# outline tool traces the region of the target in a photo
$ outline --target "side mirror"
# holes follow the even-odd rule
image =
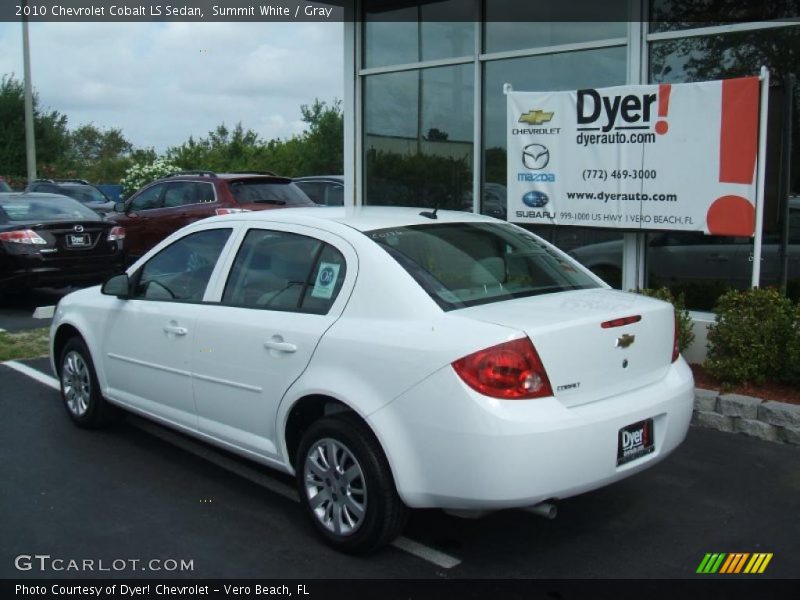
[[[105,295],[115,296],[121,299],[127,299],[130,295],[130,283],[128,275],[125,273],[116,275],[106,280],[101,289],[101,293]]]
[[[115,212],[124,213],[126,212],[126,207],[125,202],[116,202],[114,205],[114,210]]]

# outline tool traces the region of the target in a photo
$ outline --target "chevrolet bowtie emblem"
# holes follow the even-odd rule
[[[616,341],[615,347],[626,348],[633,344],[635,340],[635,335],[625,334],[619,337]]]
[[[546,112],[539,109],[535,109],[522,114],[519,119],[519,123],[524,123],[532,125],[539,125],[552,120],[554,112]]]

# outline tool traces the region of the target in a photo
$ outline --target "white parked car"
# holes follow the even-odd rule
[[[389,542],[401,531],[408,507],[437,507],[461,512],[534,506],[601,487],[652,466],[676,448],[685,437],[693,408],[692,372],[678,353],[673,308],[660,301],[614,290],[558,249],[516,226],[479,215],[418,209],[360,208],[293,209],[233,214],[199,221],[169,236],[123,273],[99,286],[72,293],[59,302],[51,330],[51,354],[69,416],[81,427],[100,427],[119,406],[295,476],[302,501],[315,527],[328,542],[345,551],[365,551]]]

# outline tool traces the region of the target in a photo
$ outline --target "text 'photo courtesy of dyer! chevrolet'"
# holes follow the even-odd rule
[[[70,293],[57,305],[51,331],[51,355],[68,415],[80,427],[99,428],[122,408],[295,476],[299,495],[314,529],[331,545],[346,552],[365,552],[387,544],[400,534],[410,508],[438,508],[469,515],[509,508],[550,509],[557,500],[593,490],[647,469],[671,453],[685,438],[693,410],[693,378],[679,352],[674,312],[670,303],[614,290],[562,251],[517,226],[477,214],[406,208],[330,208],[233,213],[202,220],[173,233],[104,285]]]

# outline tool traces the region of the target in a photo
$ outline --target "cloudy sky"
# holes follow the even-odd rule
[[[222,122],[230,126],[239,122],[266,138],[285,138],[304,130],[299,105],[312,103],[315,97],[328,101],[343,97],[343,23],[258,23],[30,23],[32,79],[41,107],[67,115],[70,129],[89,122],[101,128],[119,127],[136,147],[153,147],[158,151],[185,141],[191,135],[204,136]],[[0,23],[0,74],[14,74],[20,81],[24,77],[20,23]]]

